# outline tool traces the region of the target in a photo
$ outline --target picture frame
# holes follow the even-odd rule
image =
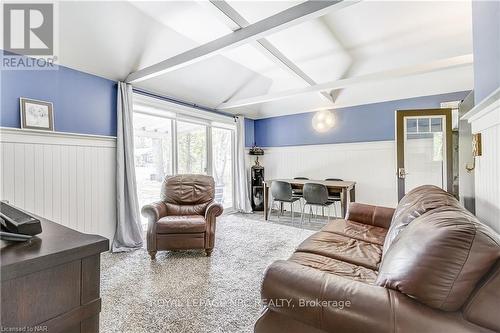
[[[44,101],[21,97],[20,100],[20,105],[21,129],[30,129],[39,130],[54,131],[54,119],[53,104],[50,102]]]

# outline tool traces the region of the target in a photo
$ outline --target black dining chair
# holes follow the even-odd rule
[[[337,216],[337,211],[336,204],[337,202],[341,203],[341,193],[339,192],[332,192],[334,193],[329,193],[329,200],[333,202],[334,204],[334,212],[336,218]],[[325,181],[343,181],[343,179],[335,178],[326,178]]]
[[[326,186],[322,184],[312,183],[306,183],[303,188],[303,195],[305,202],[302,207],[301,222],[301,226],[303,222],[305,208],[308,204],[311,208],[314,206],[320,207],[323,209],[328,207],[327,221],[329,222],[330,217],[329,208],[334,202],[329,200],[329,195],[328,190]],[[309,224],[310,222],[312,213],[312,209],[310,209],[309,220]]]
[[[278,221],[283,211],[282,207],[284,203],[290,203],[291,211],[291,220],[293,225],[294,213],[293,204],[301,198],[297,197],[293,197],[292,188],[290,183],[282,181],[273,181],[271,185],[271,190],[272,198],[270,211],[269,218],[270,218],[272,214],[272,210],[275,202],[280,202],[280,208],[278,211]]]

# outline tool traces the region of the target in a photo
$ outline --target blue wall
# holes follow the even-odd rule
[[[245,147],[252,147],[255,143],[255,129],[254,127],[255,121],[251,119],[247,118],[245,118]]]
[[[395,136],[395,116],[394,111],[402,109],[440,108],[440,102],[460,100],[466,97],[469,91],[428,96],[356,106],[336,109],[334,112],[337,124],[329,131],[325,133],[319,133],[313,130],[311,122],[314,112],[254,120],[255,138],[257,146],[265,147],[286,146],[322,144],[341,143],[394,140]]]
[[[500,86],[500,1],[472,1],[473,42],[474,66],[474,90],[475,104],[479,103],[486,97]]]
[[[116,104],[117,86],[116,82],[68,68],[59,65],[58,70],[6,70],[1,73],[1,83],[0,126],[20,128],[19,98],[24,97],[48,101],[54,104],[55,131],[112,136],[116,136]]]

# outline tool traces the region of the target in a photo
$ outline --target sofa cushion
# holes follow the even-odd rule
[[[500,256],[500,243],[499,236],[490,228],[480,223],[474,216],[461,207],[443,206],[428,212],[416,219],[403,230],[399,234],[385,255],[380,266],[377,285],[397,290],[414,298],[421,302],[434,308],[446,311],[456,311],[462,306],[473,290],[480,279],[489,271]]]
[[[319,231],[308,238],[298,246],[297,251],[319,254],[331,258],[362,266],[367,268],[376,270],[381,259],[382,247],[381,245],[370,243],[359,240],[342,235],[324,231]]]
[[[352,202],[349,204],[348,211],[346,217],[347,220],[351,220],[365,224],[384,228],[389,229],[395,210],[396,209],[390,208]]]
[[[367,242],[382,245],[384,244],[384,240],[387,232],[387,229],[353,221],[347,220],[338,219],[330,222],[321,229],[323,231],[330,232],[346,236]]]
[[[262,299],[270,310],[284,315],[288,318],[294,319],[319,329],[322,333],[330,332],[341,333],[368,332],[372,333],[405,332],[398,329],[395,322],[396,316],[393,302],[394,298],[389,291],[383,288],[322,271],[295,263],[289,261],[276,261],[268,267],[264,275],[261,292]],[[254,330],[259,333],[287,332],[282,325],[277,330],[267,331]],[[310,333],[316,330],[304,329],[295,329],[290,332]]]
[[[438,187],[431,185],[425,185],[416,188],[407,193],[401,200],[396,208],[387,234],[385,240],[383,248],[383,254],[385,255],[390,245],[401,231],[411,222],[428,211],[439,207],[446,206],[460,207],[459,202],[450,194]]]
[[[291,261],[306,266],[320,270],[320,271],[345,277],[354,280],[371,284],[375,283],[377,276],[377,272],[370,269],[327,257],[311,253],[303,252],[296,252],[288,259]]]
[[[157,222],[156,230],[158,234],[174,234],[193,233],[197,233],[204,232],[206,227],[205,218],[200,215],[187,215],[185,216],[167,216],[160,219]]]

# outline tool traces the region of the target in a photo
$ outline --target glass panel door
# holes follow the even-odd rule
[[[177,169],[178,167],[177,174],[207,174],[207,127],[203,125],[181,121],[177,121]]]
[[[397,161],[398,195],[399,201],[407,193],[416,187],[423,185],[435,185],[451,193],[452,189],[452,168],[451,109],[425,109],[421,110],[407,110],[397,111]]]
[[[173,173],[172,136],[172,120],[156,116],[135,112],[133,117],[134,133],[134,151],[136,175],[138,198],[140,207],[158,200],[162,182],[164,177]],[[143,217],[143,224],[148,222]]]
[[[405,117],[405,138],[404,142],[405,180],[405,194],[414,188],[425,184],[434,185],[446,190],[446,167],[444,125],[444,116],[436,116],[432,117]]]
[[[233,206],[233,142],[232,131],[233,130],[213,127],[212,130],[212,149],[213,175],[215,182],[215,200],[223,205],[224,208],[228,208]]]

